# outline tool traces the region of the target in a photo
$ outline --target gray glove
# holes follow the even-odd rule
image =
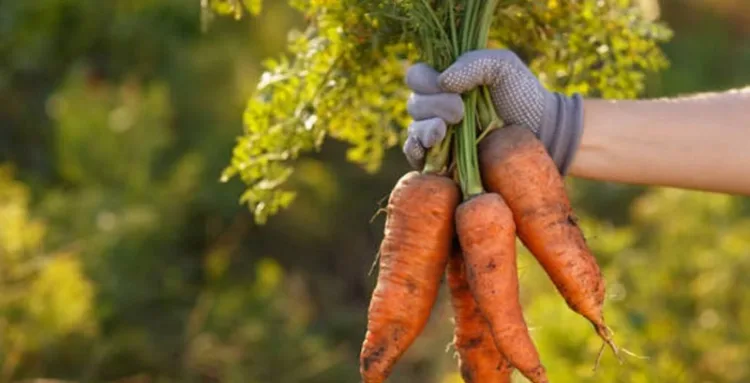
[[[583,112],[582,97],[577,94],[571,97],[547,91],[525,64],[512,51],[501,49],[472,51],[463,55],[441,74],[424,63],[415,64],[407,71],[406,82],[413,92],[407,103],[407,111],[414,120],[408,129],[408,137],[402,150],[410,164],[416,168],[422,168],[426,150],[442,140],[446,133],[446,124],[456,124],[464,117],[463,103],[460,94],[482,85],[488,86],[495,109],[499,117],[507,124],[520,125],[528,128],[540,139],[564,176],[578,148],[583,127]]]

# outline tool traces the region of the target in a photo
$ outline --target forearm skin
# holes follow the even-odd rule
[[[580,145],[569,170],[569,176],[596,180],[632,184],[673,187],[743,195],[750,195],[750,87],[740,90],[734,90],[721,93],[709,93],[669,99],[612,101],[588,98],[584,102],[584,127]]]

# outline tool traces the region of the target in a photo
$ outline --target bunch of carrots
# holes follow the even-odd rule
[[[446,276],[455,315],[454,346],[458,355],[461,374],[465,382],[509,382],[514,369],[534,383],[548,382],[547,373],[529,333],[520,305],[515,242],[517,236],[546,272],[570,308],[590,321],[597,333],[619,358],[619,353],[603,315],[605,286],[598,264],[576,223],[562,177],[543,145],[528,129],[516,126],[504,126],[492,107],[487,89],[480,88],[464,95],[465,115],[461,123],[450,128],[445,138],[428,152],[424,169],[407,173],[394,186],[388,201],[384,238],[380,246],[377,283],[369,305],[367,330],[360,354],[360,372],[363,383],[384,383],[399,359],[424,329],[436,300],[442,280]],[[485,47],[492,18],[498,0],[449,0],[442,2],[414,1],[414,13],[425,17],[417,32],[421,34],[423,55],[439,71],[464,52]]]

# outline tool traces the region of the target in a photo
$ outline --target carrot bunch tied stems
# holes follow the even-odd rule
[[[463,95],[464,117],[460,123],[449,127],[443,140],[428,150],[423,170],[406,173],[395,185],[389,198],[384,236],[379,249],[379,273],[368,311],[367,329],[360,354],[360,373],[363,383],[378,383],[386,380],[399,360],[424,329],[436,301],[443,274],[448,282],[454,314],[454,343],[461,375],[465,382],[507,382],[515,369],[534,383],[548,383],[547,372],[527,327],[520,301],[517,268],[516,237],[520,239],[545,269],[571,308],[591,321],[599,335],[617,352],[603,317],[604,284],[597,264],[572,216],[572,210],[559,173],[542,145],[528,129],[504,125],[493,107],[488,88],[479,87]],[[415,25],[417,42],[425,62],[440,72],[467,51],[486,48],[493,17],[500,0],[415,0],[410,3],[410,16]],[[544,189],[552,185],[551,195]]]
[[[489,97],[489,91],[485,86],[471,91],[464,95],[465,115],[461,126],[457,145],[459,178],[465,199],[484,192],[479,168],[476,146],[477,142],[477,130],[483,130],[490,127],[491,122],[498,123],[499,119]],[[467,12],[463,24],[461,39],[461,44],[457,46],[456,57],[473,50],[485,48],[487,44],[490,29],[498,0],[483,1],[479,0],[469,1],[467,3]],[[455,34],[455,28],[451,29]]]

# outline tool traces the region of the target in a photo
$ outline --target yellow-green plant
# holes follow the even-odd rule
[[[74,335],[94,336],[97,329],[93,319],[94,287],[84,272],[82,263],[77,253],[68,249],[52,252],[45,251],[43,244],[47,228],[44,222],[33,217],[30,208],[31,190],[15,178],[13,167],[0,163],[0,382],[12,382],[16,371],[30,355],[38,354],[65,338]]]
[[[290,33],[287,55],[267,60],[255,93],[248,102],[244,116],[244,131],[233,150],[231,162],[222,175],[223,182],[238,176],[247,187],[240,199],[253,211],[256,221],[261,223],[293,201],[295,193],[282,187],[294,170],[293,160],[306,153],[319,150],[328,137],[350,143],[347,159],[371,172],[378,171],[385,151],[399,144],[408,123],[406,104],[408,90],[403,83],[405,65],[418,60],[447,64],[452,56],[430,57],[437,50],[434,44],[443,44],[450,39],[435,38],[423,33],[426,23],[435,22],[412,10],[416,7],[426,6],[436,10],[435,17],[445,17],[439,12],[451,10],[446,1],[422,0],[375,1],[333,0],[288,0],[291,6],[303,13],[307,25],[303,30]],[[668,62],[657,45],[671,36],[667,27],[646,17],[637,3],[629,0],[587,0],[573,1],[507,0],[498,2],[491,25],[489,46],[507,47],[520,54],[548,88],[568,93],[576,91],[589,96],[635,98],[643,88],[646,72],[663,69]],[[262,10],[260,1],[222,0],[203,0],[205,14],[242,15],[242,8],[258,16]],[[456,1],[453,12],[461,12],[462,2]]]

